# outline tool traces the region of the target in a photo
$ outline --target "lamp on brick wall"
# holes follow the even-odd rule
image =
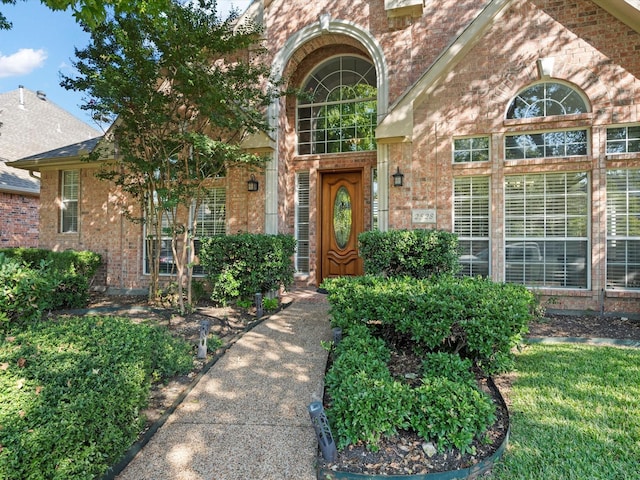
[[[400,172],[399,167],[397,167],[397,172],[392,175],[393,179],[393,186],[395,187],[399,187],[403,186],[403,180],[404,176],[405,175]]]
[[[250,181],[249,179],[247,183],[247,188],[249,192],[253,192],[258,191],[259,187],[259,182],[256,180],[254,175],[251,175]]]

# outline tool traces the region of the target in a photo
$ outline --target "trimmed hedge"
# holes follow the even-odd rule
[[[87,251],[79,251],[69,250],[58,252],[45,249],[31,248],[7,248],[5,249],[0,249],[0,254],[6,257],[20,260],[32,268],[37,268],[45,263],[50,270],[85,277],[89,280],[94,276],[101,263],[101,256],[95,252]]]
[[[331,307],[332,325],[348,332],[354,325],[365,324],[375,321],[391,326],[399,332],[408,334],[418,347],[426,351],[442,351],[459,353],[472,360],[488,374],[504,370],[511,365],[511,349],[520,342],[527,329],[535,308],[535,297],[522,285],[498,283],[484,278],[441,276],[436,280],[414,279],[409,277],[389,279],[368,275],[361,277],[346,277],[326,280],[322,285],[327,291]]]
[[[463,453],[474,453],[472,444],[495,420],[495,407],[490,396],[479,389],[474,371],[478,366],[486,376],[512,366],[512,347],[519,343],[533,315],[535,304],[534,296],[523,286],[497,283],[481,278],[460,278],[445,274],[430,279],[392,278],[368,275],[361,277],[347,277],[328,279],[323,282],[331,306],[332,326],[342,328],[344,338],[335,348],[333,362],[324,378],[330,403],[327,411],[339,449],[363,441],[374,451],[380,439],[396,434],[399,430],[410,428],[423,438],[435,442],[440,450],[456,447]],[[402,379],[393,379],[388,367],[390,353],[383,339],[375,337],[374,332],[390,330],[412,340],[415,351],[423,356],[421,384],[414,388]]]
[[[399,430],[413,428],[424,440],[433,440],[441,450],[455,446],[462,452],[471,451],[470,446],[474,439],[488,428],[495,420],[495,408],[490,397],[479,389],[470,368],[471,362],[460,358],[457,354],[434,353],[425,360],[421,385],[415,388],[404,382],[393,378],[387,366],[390,354],[383,339],[373,337],[365,325],[352,326],[349,333],[337,346],[334,353],[335,358],[325,378],[328,395],[331,403],[327,413],[336,437],[336,445],[339,450],[362,441],[373,451],[377,450],[379,439],[397,434]],[[431,368],[442,361],[444,368]]]
[[[456,274],[460,268],[458,254],[458,238],[456,234],[440,230],[391,230],[386,232],[376,231],[369,231],[361,233],[358,238],[360,255],[363,259],[365,273],[375,275],[382,275],[387,277],[410,276],[417,278],[427,278],[433,275],[446,274]]]
[[[292,258],[295,252],[296,241],[293,236],[284,234],[272,235],[243,233],[234,235],[203,238],[199,254],[200,263],[210,279],[212,288],[212,300],[222,303],[238,299],[253,299],[255,293],[266,293],[292,284],[294,270]]]

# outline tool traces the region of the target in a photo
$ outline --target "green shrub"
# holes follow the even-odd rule
[[[381,436],[389,436],[408,426],[410,392],[406,385],[393,380],[387,366],[390,353],[383,340],[372,337],[365,328],[356,333],[357,327],[337,345],[334,361],[325,378],[327,391],[332,403],[327,413],[335,434],[337,448],[342,449],[348,445],[363,441],[374,451]]]
[[[391,326],[399,332],[410,335],[417,347],[425,351],[439,351],[458,352],[471,359],[484,369],[488,375],[509,367],[512,347],[518,344],[526,332],[535,307],[535,298],[524,286],[492,282],[488,279],[443,275],[435,279],[394,278],[386,279],[372,276],[332,279],[323,282],[331,306],[332,326],[341,327],[346,333],[353,325],[366,324],[374,321]]]
[[[422,385],[414,390],[415,397],[411,414],[410,422],[411,426],[422,438],[435,440],[440,450],[455,446],[463,453],[474,453],[471,447],[473,440],[487,429],[495,420],[495,406],[489,396],[474,386],[464,382],[451,380],[443,376],[424,376]]]
[[[358,238],[360,255],[363,259],[365,273],[390,277],[405,276],[411,276],[415,278],[427,278],[433,275],[448,273],[453,274],[457,273],[460,268],[458,256],[458,240],[456,234],[440,230],[391,230],[386,232],[376,231],[369,231],[361,233]]]
[[[471,368],[472,362],[455,355],[440,353],[427,355],[424,362],[424,373],[421,385],[413,390],[408,384],[393,379],[388,367],[390,352],[381,338],[373,337],[368,328],[363,325],[352,326],[349,333],[335,348],[335,359],[328,371],[325,379],[330,405],[327,412],[339,450],[362,441],[375,451],[381,438],[396,434],[401,429],[413,428],[422,438],[436,442],[441,449],[455,446],[464,452],[471,451],[471,442],[495,421],[495,408],[490,397],[479,390]]]
[[[5,330],[14,325],[22,325],[39,320],[44,309],[51,305],[50,301],[53,287],[46,274],[40,269],[31,269],[18,259],[8,259],[0,254],[0,313],[0,331]]]
[[[127,319],[108,317],[85,317],[38,323],[4,340],[0,345],[0,414],[0,478],[96,479],[116,462],[138,436],[144,423],[140,413],[146,404],[152,380],[188,372],[192,366],[191,345],[170,336],[168,331],[147,325],[136,324]]]
[[[0,253],[0,324],[0,330],[6,330],[11,324],[20,325],[39,320],[43,311],[65,308],[80,308],[87,304],[89,293],[89,280],[95,273],[100,264],[100,256],[91,252],[53,252],[41,249],[3,249]]]
[[[267,235],[243,233],[236,235],[203,238],[199,255],[200,263],[211,281],[213,300],[223,303],[240,298],[253,298],[256,293],[264,293],[291,285],[294,271],[292,259],[295,252],[295,239],[289,235]]]
[[[51,270],[86,277],[88,281],[94,276],[101,263],[101,255],[90,251],[76,251],[70,250],[59,252],[44,249],[32,248],[7,248],[5,249],[0,249],[0,254],[2,254],[7,258],[11,258],[19,260],[32,268],[36,268],[46,263]]]
[[[464,359],[457,354],[452,354],[443,352],[427,353],[423,360],[422,368],[425,377],[429,378],[438,377],[442,377],[452,381],[475,386],[476,384],[475,376],[472,371],[472,362],[468,359]]]

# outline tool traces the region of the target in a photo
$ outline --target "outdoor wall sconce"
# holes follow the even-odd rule
[[[399,167],[397,167],[397,172],[392,175],[393,179],[393,186],[395,187],[399,187],[403,186],[403,180],[404,176],[405,175],[400,172]]]
[[[259,182],[256,180],[254,175],[251,175],[251,177],[249,181],[248,179],[247,186],[249,192],[253,192],[258,191],[259,187]]]

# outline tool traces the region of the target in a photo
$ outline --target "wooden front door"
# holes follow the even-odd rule
[[[324,278],[348,275],[363,275],[362,259],[358,255],[357,237],[363,230],[363,198],[362,171],[356,172],[339,172],[323,173],[322,178],[320,228],[320,283]]]

